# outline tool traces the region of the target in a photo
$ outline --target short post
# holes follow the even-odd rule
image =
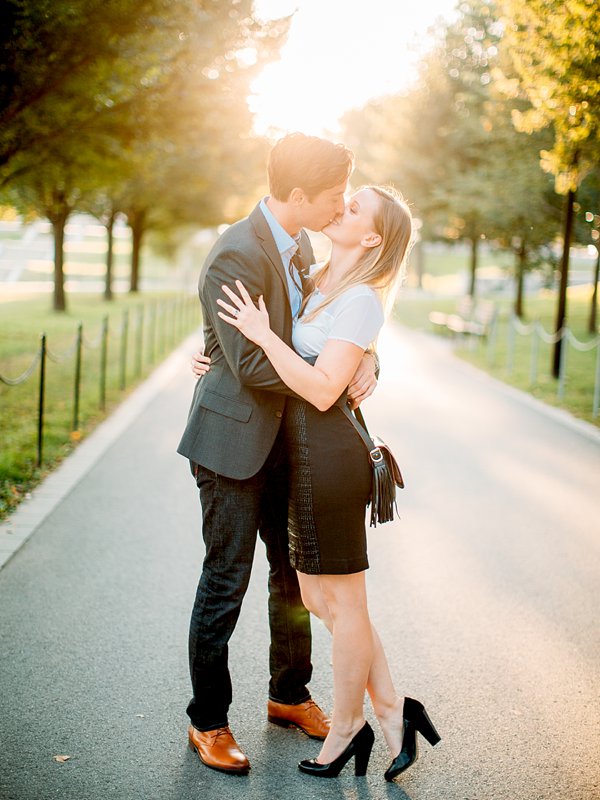
[[[43,453],[43,431],[44,417],[45,395],[45,385],[46,353],[47,348],[46,339],[46,334],[42,334],[41,338],[40,361],[39,399],[38,406],[38,422],[37,445],[37,465],[39,469],[42,465]]]
[[[107,366],[108,344],[108,315],[104,315],[102,322],[100,358],[100,381],[99,406],[102,411],[105,411],[106,407],[106,382]]]
[[[514,366],[514,358],[515,342],[516,332],[512,315],[509,319],[507,355],[507,369],[509,374],[512,374]]]
[[[176,330],[177,302],[177,298],[173,298],[170,302],[171,315],[170,322],[170,349],[174,348],[177,341]]]
[[[121,332],[120,363],[120,388],[123,392],[126,386],[126,371],[127,351],[128,329],[128,310],[126,309],[123,313]]]
[[[82,351],[82,341],[83,337],[82,332],[83,328],[82,323],[78,323],[77,332],[75,356],[74,398],[74,405],[72,430],[77,432],[79,425],[79,416],[80,399],[81,377]]]
[[[142,304],[138,309],[138,329],[137,342],[136,365],[136,373],[139,378],[142,374],[143,354],[143,340],[144,318],[144,307]]]
[[[531,358],[530,369],[530,386],[535,386],[537,379],[539,344],[539,321],[536,321],[533,331],[532,336]]]
[[[159,318],[160,322],[159,329],[159,354],[163,354],[165,352],[167,343],[166,338],[166,301],[164,300],[159,301]]]
[[[595,376],[593,400],[593,417],[595,418],[598,416],[600,403],[600,337],[597,337],[596,342],[596,363]]]
[[[151,316],[150,324],[149,337],[149,363],[152,364],[154,363],[155,353],[155,346],[156,324],[156,303],[151,304],[150,312]]]
[[[569,329],[565,326],[559,331],[559,338],[562,339],[562,344],[560,352],[559,373],[559,379],[557,393],[558,400],[564,400],[567,368],[567,358],[569,339]]]

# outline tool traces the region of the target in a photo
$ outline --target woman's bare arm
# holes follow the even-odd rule
[[[349,342],[337,340],[328,340],[313,367],[270,330],[268,313],[263,298],[259,297],[259,308],[255,307],[249,294],[240,281],[235,281],[240,297],[227,286],[222,287],[230,302],[219,299],[218,304],[225,310],[218,312],[222,319],[239,330],[262,349],[284,383],[297,394],[322,411],[332,406],[346,388],[355,374],[365,349]]]

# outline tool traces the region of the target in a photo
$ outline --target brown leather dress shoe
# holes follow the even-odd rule
[[[188,729],[188,734],[190,747],[197,753],[201,761],[207,766],[213,769],[238,774],[247,774],[250,768],[250,764],[245,754],[241,751],[228,726],[204,732],[198,730],[191,724]]]
[[[313,700],[309,698],[306,702],[296,705],[283,704],[272,700],[268,700],[268,720],[273,723],[282,727],[297,727],[313,739],[324,740],[329,732],[331,721]]]

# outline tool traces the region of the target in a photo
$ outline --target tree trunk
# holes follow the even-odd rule
[[[596,333],[597,327],[598,283],[600,279],[600,245],[597,248],[597,256],[594,273],[593,288],[588,329],[591,334]]]
[[[66,224],[70,211],[66,209],[65,210],[55,213],[48,217],[52,225],[54,241],[54,276],[53,309],[56,311],[66,311],[66,298],[64,286],[64,236]]]
[[[132,232],[132,250],[131,261],[130,292],[134,293],[139,291],[140,258],[143,234],[145,233],[145,226],[146,210],[132,212],[128,218],[130,227]]]
[[[470,272],[470,285],[468,294],[471,298],[475,298],[476,273],[478,256],[478,249],[479,239],[475,234],[471,239]]]
[[[113,300],[112,279],[114,256],[113,250],[114,244],[114,227],[116,212],[112,211],[109,216],[105,224],[107,232],[107,245],[106,268],[105,280],[104,299],[108,301]]]
[[[517,254],[516,294],[514,311],[517,318],[522,320],[524,316],[523,305],[523,300],[524,278],[527,259],[527,249],[524,241],[521,241]]]
[[[565,208],[564,238],[563,251],[561,263],[561,269],[560,284],[555,327],[556,334],[564,326],[566,318],[568,276],[569,268],[570,247],[573,223],[573,215],[575,196],[575,191],[571,190],[568,193]],[[563,340],[559,339],[555,344],[553,354],[552,373],[555,378],[559,377],[562,344]]]

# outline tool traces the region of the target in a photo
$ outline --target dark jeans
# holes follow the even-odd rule
[[[310,697],[307,687],[312,671],[310,658],[311,640],[309,616],[302,603],[296,575],[289,562],[287,531],[287,477],[282,443],[279,436],[270,456],[258,474],[247,480],[233,480],[197,466],[197,480],[202,508],[203,531],[206,553],[191,618],[189,641],[189,655],[193,694],[187,712],[194,726],[201,730],[211,730],[228,724],[228,710],[233,696],[228,663],[228,642],[234,630],[249,581],[258,531],[265,545],[270,568],[269,577],[270,670],[269,695],[271,699],[290,704],[301,703]]]

